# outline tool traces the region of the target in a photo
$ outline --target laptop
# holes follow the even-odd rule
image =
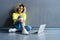
[[[41,24],[37,32],[32,32],[32,34],[37,34],[38,33],[39,34],[43,32],[44,32],[44,30],[46,26],[46,24]]]
[[[44,30],[46,26],[46,24],[41,24],[43,25],[40,25],[38,32],[38,34],[42,32],[44,32]]]

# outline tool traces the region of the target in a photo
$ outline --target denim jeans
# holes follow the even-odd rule
[[[22,23],[18,22],[17,21],[14,25],[14,26],[18,31],[22,31],[22,25],[23,27]],[[25,28],[28,32],[29,31],[31,30],[31,26],[27,25],[29,26],[25,26]]]

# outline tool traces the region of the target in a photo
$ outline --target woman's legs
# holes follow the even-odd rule
[[[16,22],[14,26],[18,31],[22,31],[22,23]],[[25,28],[28,32],[29,31],[31,30],[31,26],[27,25],[29,26],[25,26]]]
[[[22,23],[16,22],[14,25],[14,26],[18,31],[22,31]]]
[[[16,29],[24,34],[29,34],[28,30],[29,32],[31,30],[31,26],[24,26],[24,29],[22,23],[16,22],[16,24],[14,25]]]
[[[27,25],[29,26],[25,26],[25,28],[28,32],[29,31],[32,29],[31,26]]]

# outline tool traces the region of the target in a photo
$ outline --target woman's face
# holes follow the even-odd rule
[[[18,11],[21,12],[24,10],[23,6],[19,7]]]

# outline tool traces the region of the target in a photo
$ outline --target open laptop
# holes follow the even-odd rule
[[[40,34],[42,31],[43,33],[46,26],[46,24],[41,24],[37,32],[33,32],[32,34],[38,34],[36,33]]]

